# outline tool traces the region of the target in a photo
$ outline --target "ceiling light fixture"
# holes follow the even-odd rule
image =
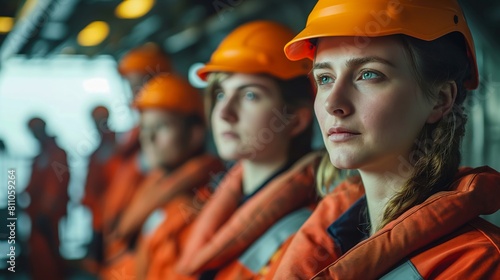
[[[82,46],[95,46],[101,43],[108,36],[109,32],[109,26],[106,22],[102,21],[96,21],[92,22],[80,31],[77,37],[78,44]]]
[[[127,19],[131,19],[138,18],[143,16],[151,10],[154,5],[155,0],[125,0],[116,7],[115,11],[115,15],[119,18]]]
[[[14,24],[14,19],[11,17],[0,17],[0,34],[4,33],[8,33],[12,28]]]

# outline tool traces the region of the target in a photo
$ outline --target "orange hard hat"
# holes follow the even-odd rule
[[[376,0],[319,0],[309,15],[305,28],[292,40],[286,44],[284,49],[287,57],[291,60],[299,60],[305,58],[313,60],[317,47],[309,40],[321,37],[342,36],[374,37],[398,34],[402,34],[423,40],[430,41],[453,32],[461,32],[467,44],[467,52],[473,73],[465,83],[465,87],[469,89],[477,88],[479,79],[474,45],[472,36],[461,8],[456,0],[421,0],[417,1],[403,0],[398,1]]]
[[[254,21],[240,26],[233,31],[224,39],[213,53],[209,62],[202,68],[198,70],[197,74],[201,79],[206,80],[207,73],[216,72],[235,72],[253,74],[268,74],[279,78],[285,80],[308,74],[311,69],[311,62],[307,60],[293,62],[287,59],[282,50],[285,44],[294,37],[294,33],[290,29],[280,24],[269,21]]]
[[[158,45],[152,43],[148,43],[144,45],[133,49],[123,56],[119,63],[118,68],[119,72],[123,75],[126,75],[132,73],[138,73],[144,75],[149,75],[153,76],[160,73],[166,73],[172,71],[171,63],[169,59],[161,50]]]
[[[141,90],[134,101],[133,105],[140,110],[151,108],[156,108],[174,111],[188,115],[196,115],[203,118],[203,104],[201,96],[197,90],[189,84],[187,80],[175,74],[159,74],[147,82]]]

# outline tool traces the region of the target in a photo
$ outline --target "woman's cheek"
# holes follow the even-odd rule
[[[325,106],[325,99],[321,96],[317,96],[314,103],[314,109],[316,117],[321,128],[322,130],[323,128],[323,122],[326,117],[327,113]]]

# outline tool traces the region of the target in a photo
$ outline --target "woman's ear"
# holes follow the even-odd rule
[[[457,86],[455,81],[449,81],[442,84],[438,89],[438,96],[435,104],[429,116],[428,115],[427,123],[435,123],[441,119],[446,115],[451,112],[457,95]]]
[[[290,130],[290,134],[291,138],[296,136],[302,132],[311,124],[313,115],[312,110],[312,109],[304,107],[299,107],[301,108],[296,109],[294,113],[295,116],[292,121],[289,125],[291,126]]]

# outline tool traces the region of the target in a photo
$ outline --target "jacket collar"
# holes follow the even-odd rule
[[[313,152],[297,162],[288,170],[275,178],[264,188],[239,208],[242,195],[241,185],[242,177],[242,166],[238,164],[229,171],[214,195],[209,201],[195,221],[188,244],[177,266],[178,271],[184,274],[192,275],[207,270],[219,267],[234,259],[241,254],[276,222],[287,214],[297,209],[308,205],[317,199],[314,184],[314,168],[321,155]]]
[[[500,173],[488,167],[483,167],[475,169],[464,168],[459,171],[449,191],[438,192],[422,203],[411,208],[368,239],[361,242],[316,276],[320,279],[325,276],[329,279],[370,279],[379,277],[388,270],[412,253],[455,231],[480,215],[491,214],[500,209]]]

